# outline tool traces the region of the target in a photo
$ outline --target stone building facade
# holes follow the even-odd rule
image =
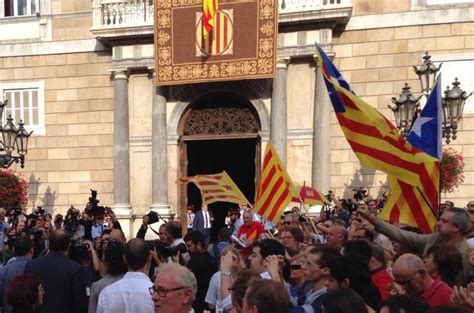
[[[238,171],[240,159],[229,156],[249,149],[250,154],[242,152],[245,167],[252,167],[251,177],[243,178],[252,190],[266,142],[271,138],[295,182],[311,184],[326,192],[331,189],[340,197],[352,197],[352,188],[365,186],[375,198],[387,184],[385,174],[362,168],[346,141],[332,111],[317,65],[314,42],[320,42],[359,96],[393,120],[393,114],[387,107],[407,80],[415,93],[420,86],[411,67],[421,65],[423,52],[429,51],[434,62],[443,62],[443,85],[447,85],[458,75],[464,90],[474,91],[474,4],[463,1],[431,0],[370,1],[366,0],[287,0],[280,12],[278,64],[276,79],[199,84],[154,88],[153,0],[0,0],[0,99],[9,99],[15,117],[27,119],[35,134],[31,139],[25,169],[19,169],[30,183],[30,208],[41,205],[62,213],[71,205],[82,209],[89,196],[89,188],[98,190],[101,204],[114,206],[128,233],[135,233],[141,216],[151,208],[165,215],[179,214],[188,202],[186,189],[175,184],[176,178],[199,170],[199,159],[208,147],[216,155]],[[472,99],[467,103],[457,140],[449,144],[465,155],[465,183],[454,193],[441,196],[461,206],[474,197],[474,104]],[[256,121],[243,127],[242,118]],[[221,126],[230,118],[233,126]]]

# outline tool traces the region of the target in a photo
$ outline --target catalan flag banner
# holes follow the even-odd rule
[[[425,164],[425,176],[430,177],[426,181],[423,189],[418,188],[402,182],[391,177],[388,179],[392,191],[392,195],[380,213],[380,217],[394,222],[398,222],[418,227],[426,233],[434,232],[439,212],[439,182],[440,176],[441,142],[442,138],[441,125],[442,112],[441,103],[441,91],[440,76],[436,82],[425,106],[414,123],[407,139],[413,146],[422,150],[439,160]]]
[[[187,183],[192,182],[200,189],[202,197],[202,201],[204,204],[208,204],[216,202],[227,202],[241,204],[249,202],[227,173],[224,170],[223,172],[215,174],[198,175],[190,177],[185,177],[177,180],[177,183]]]
[[[376,110],[357,97],[349,85],[321,48],[317,47],[321,63],[322,73],[334,110],[345,136],[359,160],[365,166],[379,170],[388,174],[388,178],[394,191],[395,191],[387,203],[393,208],[397,207],[400,216],[428,232],[434,226],[433,217],[437,212],[437,204],[438,192],[439,172],[438,159],[426,153],[422,149],[415,147],[401,136],[391,122]],[[397,216],[396,211],[387,215],[387,209],[385,217],[392,220]]]
[[[294,193],[294,186],[288,174],[284,168],[280,159],[270,140],[267,144],[265,151],[261,175],[260,184],[258,188],[256,202],[253,211],[271,222],[276,223],[279,221],[283,212],[291,200]]]
[[[315,188],[308,186],[303,186],[299,188],[300,192],[299,193],[299,197],[294,197],[293,195],[292,202],[296,202],[301,203],[302,200],[304,204],[311,205],[323,205],[329,202],[325,196]]]
[[[202,28],[202,34],[204,38],[207,38],[214,27],[215,25],[215,19],[216,13],[218,10],[218,0],[203,0],[203,7]]]
[[[357,97],[348,84],[321,48],[317,47],[324,80],[335,112],[345,136],[362,165],[382,171],[408,184],[421,187],[425,184],[429,177],[424,177],[425,169],[424,163],[437,161],[436,159],[408,143],[398,132],[391,122],[375,109]]]

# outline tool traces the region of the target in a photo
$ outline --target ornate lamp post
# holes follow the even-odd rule
[[[442,100],[443,114],[443,136],[448,144],[457,138],[457,125],[462,116],[464,106],[466,99],[473,94],[468,94],[459,87],[460,83],[456,77],[452,90],[448,88],[445,92],[445,96]],[[405,83],[405,87],[403,87],[399,99],[392,98],[392,102],[396,105],[395,107],[389,106],[395,115],[397,126],[402,136],[407,136],[415,119],[417,117],[419,105],[418,101],[422,96],[418,98],[414,97],[411,93],[407,83]],[[442,65],[438,67],[432,63],[430,56],[427,51],[423,57],[423,63],[420,67],[413,66],[415,72],[419,77],[421,88],[421,92],[428,97],[429,94],[435,83],[436,76]]]
[[[416,97],[410,92],[411,87],[408,86],[408,82],[404,84],[406,85],[402,88],[402,92],[397,100],[394,96],[391,101],[396,105],[394,106],[388,106],[394,113],[396,121],[397,127],[400,131],[403,136],[407,136],[410,130],[418,109],[419,105],[418,101],[421,97]]]
[[[446,143],[450,143],[451,139],[454,140],[457,138],[457,125],[462,116],[465,102],[473,93],[468,94],[459,87],[460,83],[456,77],[455,80],[452,84],[454,88],[450,89],[448,85],[445,91],[445,96],[442,101],[443,113],[443,137],[446,138]]]
[[[28,140],[33,131],[29,132],[24,128],[24,124],[21,120],[17,128],[13,123],[13,118],[9,116],[5,125],[2,128],[1,123],[4,109],[7,104],[7,100],[3,102],[0,102],[0,131],[1,135],[0,140],[0,166],[7,168],[11,166],[14,162],[16,163],[20,162],[23,169],[24,167],[25,156],[27,153]],[[16,149],[17,155],[13,155]]]
[[[418,68],[415,66],[413,66],[414,71],[418,76],[420,81],[421,89],[422,93],[428,94],[433,86],[436,79],[437,72],[441,69],[442,62],[438,68],[433,64],[431,60],[431,56],[430,56],[427,51],[423,57],[424,60],[421,66]]]

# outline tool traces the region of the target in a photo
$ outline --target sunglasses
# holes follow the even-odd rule
[[[297,264],[292,264],[291,266],[290,264],[290,269],[293,270],[298,270],[302,268],[301,265]]]
[[[289,221],[285,221],[283,222],[282,223],[282,224],[286,225],[290,225],[293,223]]]

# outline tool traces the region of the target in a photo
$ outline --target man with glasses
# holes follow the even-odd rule
[[[162,264],[159,268],[153,286],[149,288],[154,304],[154,313],[188,313],[192,312],[192,304],[195,298],[197,290],[197,282],[193,273],[187,268],[175,263],[170,264]]]
[[[313,284],[312,288],[305,295],[298,297],[295,289],[290,287],[290,295],[291,301],[289,313],[312,312],[317,313],[321,312],[321,296],[327,292],[326,283],[330,276],[329,264],[340,254],[337,250],[327,247],[315,247],[310,250],[306,260],[302,262],[302,267],[304,271],[305,280]]]
[[[128,241],[125,247],[125,262],[129,270],[122,279],[108,286],[100,293],[97,308],[97,313],[113,313],[117,312],[130,313],[153,313],[153,302],[149,293],[149,288],[153,285],[148,276],[152,256],[151,255],[149,246],[142,238],[136,238]]]
[[[442,305],[451,305],[451,299],[452,289],[438,277],[439,278],[434,279],[429,275],[421,258],[412,254],[404,254],[397,259],[393,265],[393,274],[396,282],[404,288],[407,295],[417,297],[426,302],[431,306],[434,307]]]

